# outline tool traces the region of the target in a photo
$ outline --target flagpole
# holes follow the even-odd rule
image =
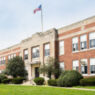
[[[43,11],[41,6],[41,21],[42,31],[43,33]]]

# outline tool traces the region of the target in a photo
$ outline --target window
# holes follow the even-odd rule
[[[80,49],[83,50],[87,48],[87,35],[82,35],[80,38]]]
[[[1,73],[2,73],[1,69],[0,72]]]
[[[64,67],[64,62],[60,62],[60,66],[61,70],[62,70],[66,69]]]
[[[2,59],[0,57],[0,65],[2,63]]]
[[[39,47],[36,47],[32,48],[32,58],[38,58],[39,56]]]
[[[89,35],[90,44],[90,48],[94,48],[95,46],[95,32],[91,33]]]
[[[1,73],[5,70],[0,70],[0,74]]]
[[[50,56],[50,44],[45,44],[44,51],[45,49],[44,53],[46,54],[43,55],[48,56]]]
[[[87,64],[88,66],[87,61],[87,59],[83,59],[80,61],[81,65],[81,73],[83,74],[87,74],[88,68]]]
[[[6,61],[5,57],[1,57],[0,60],[0,65],[7,63],[6,62]]]
[[[16,53],[12,54],[8,56],[8,60],[12,59],[12,58],[16,57]]]
[[[13,54],[14,57],[16,57],[16,54]]]
[[[11,58],[10,54],[8,57],[8,60],[12,59]]]
[[[79,71],[79,61],[78,60],[74,60],[73,63],[73,70],[75,70]]]
[[[4,56],[3,58],[3,64],[7,63],[6,62],[6,60]]]
[[[64,53],[64,41],[60,41],[59,44],[59,55],[63,55]]]
[[[74,37],[72,40],[72,51],[78,51],[78,37]]]
[[[24,60],[28,59],[28,49],[25,49],[24,52]]]
[[[11,53],[11,60],[14,56],[13,53],[12,55]]]
[[[95,58],[91,58],[90,61],[90,72],[91,74],[95,74]]]

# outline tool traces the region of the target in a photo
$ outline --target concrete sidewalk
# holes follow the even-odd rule
[[[70,88],[68,87],[64,87],[62,88],[71,89],[80,90],[91,91],[95,91],[95,89],[91,89],[85,88],[74,88],[76,87],[72,88],[74,87]]]

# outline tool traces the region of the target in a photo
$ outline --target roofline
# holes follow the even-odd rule
[[[12,48],[18,45],[20,45],[20,43],[14,45],[7,47],[9,48],[1,49],[0,52],[1,52],[8,49]]]
[[[83,22],[91,19],[95,18],[95,16],[90,16],[92,17],[87,17],[87,18],[76,22],[62,27],[57,29],[58,30],[60,30],[64,28],[68,28],[69,27]]]

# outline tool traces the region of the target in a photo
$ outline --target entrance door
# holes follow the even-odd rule
[[[38,77],[39,77],[39,67],[35,67],[35,78]]]

